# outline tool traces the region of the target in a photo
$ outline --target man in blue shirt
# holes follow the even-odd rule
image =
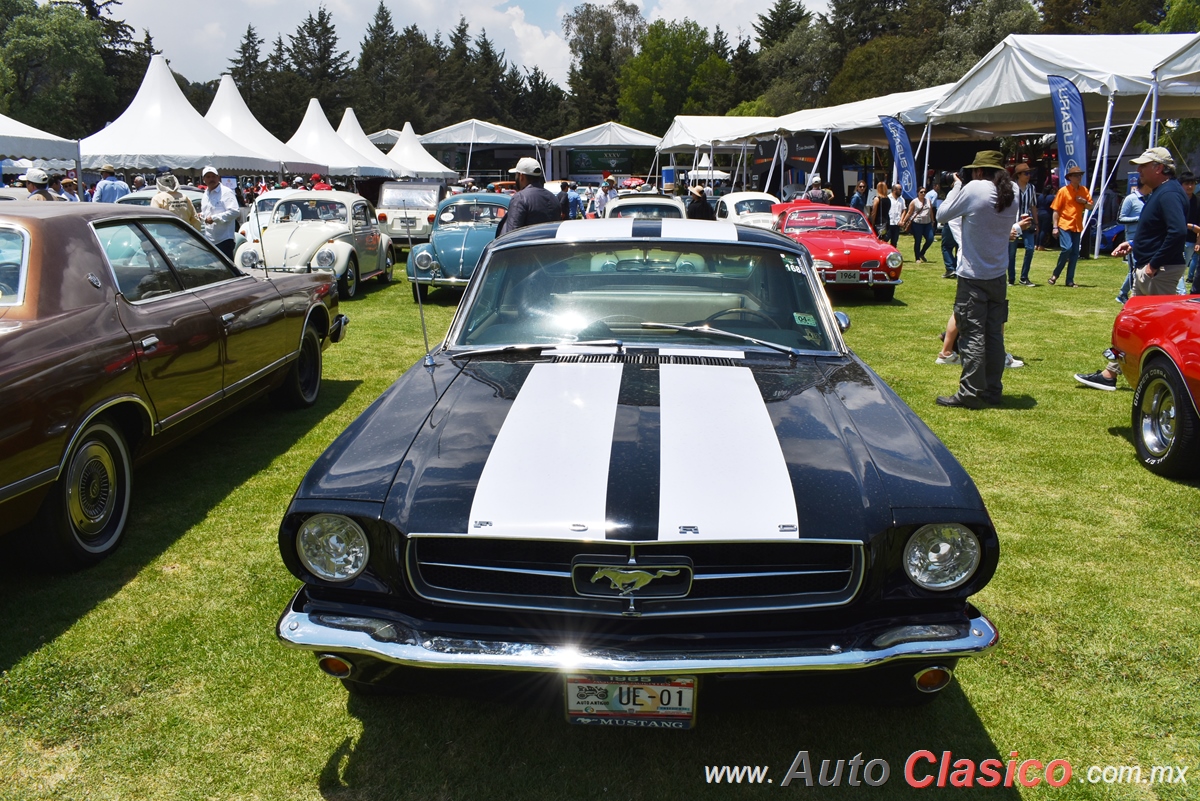
[[[110,163],[101,167],[101,180],[97,185],[93,201],[98,202],[114,203],[120,198],[130,193],[130,188],[125,182],[115,177],[115,169]]]
[[[1175,177],[1175,161],[1166,148],[1156,147],[1149,149],[1130,162],[1137,166],[1140,182],[1152,190],[1139,218],[1136,240],[1131,244],[1127,241],[1113,249],[1112,255],[1119,258],[1132,251],[1135,264],[1132,295],[1159,295],[1174,294],[1176,287],[1186,268],[1183,259],[1187,227],[1188,199],[1180,183]],[[1116,362],[1110,362],[1104,370],[1089,374],[1075,374],[1075,379],[1087,387],[1114,392],[1120,368]]]
[[[568,215],[569,219],[583,219],[582,206],[582,200],[577,190],[578,186],[577,183],[573,181],[569,183],[568,193],[567,193],[569,209]]]

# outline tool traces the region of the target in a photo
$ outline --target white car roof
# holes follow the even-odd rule
[[[724,200],[728,203],[734,203],[746,200],[769,200],[775,203],[781,202],[775,196],[768,193],[748,191],[742,192],[735,192],[722,195],[719,199]]]

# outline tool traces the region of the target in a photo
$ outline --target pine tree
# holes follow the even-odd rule
[[[234,57],[229,60],[229,72],[248,105],[262,90],[267,66],[261,56],[261,50],[264,40],[258,36],[253,25],[249,25]]]
[[[783,41],[799,25],[809,23],[811,14],[805,9],[801,0],[776,0],[775,4],[764,14],[759,15],[753,25],[761,49],[767,49]]]
[[[401,56],[397,34],[389,11],[381,0],[362,42],[355,77],[355,85],[353,99],[357,117],[365,130],[372,131],[403,124],[395,119],[399,98],[407,92],[401,80]]]
[[[288,50],[292,70],[302,86],[306,87],[310,97],[316,97],[334,126],[340,119],[349,96],[346,88],[350,82],[351,65],[349,52],[338,50],[338,38],[329,12],[321,4],[315,18],[310,12],[292,37]]]

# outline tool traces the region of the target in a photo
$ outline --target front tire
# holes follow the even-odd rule
[[[885,286],[878,286],[873,288],[874,297],[876,301],[883,302],[890,302],[894,298],[896,286],[892,285]]]
[[[106,419],[92,422],[84,429],[67,459],[65,468],[45,500],[40,513],[40,525],[50,536],[46,542],[53,565],[61,569],[81,568],[98,563],[116,549],[122,540],[131,502],[132,475],[130,454],[123,433]]]
[[[1200,468],[1200,423],[1190,401],[1187,389],[1173,366],[1161,360],[1155,360],[1143,370],[1134,394],[1131,419],[1135,448],[1139,459],[1146,468],[1160,476],[1177,478],[1194,476]]]
[[[352,299],[356,295],[359,281],[359,275],[358,266],[356,258],[352,255],[349,259],[346,271],[341,278],[338,279],[338,289],[339,299],[344,300]]]
[[[306,326],[297,358],[290,364],[283,384],[275,391],[273,398],[279,405],[289,408],[299,409],[312,407],[319,397],[322,375],[322,353],[320,337],[312,326]]]
[[[389,247],[386,257],[385,268],[383,272],[378,277],[379,282],[383,284],[388,284],[392,282],[395,262],[393,249]]]
[[[429,287],[426,285],[413,282],[411,285],[412,293],[414,302],[423,302],[427,301],[429,292]]]

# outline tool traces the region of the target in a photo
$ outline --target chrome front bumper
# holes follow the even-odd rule
[[[634,675],[697,674],[847,670],[871,667],[902,659],[949,659],[979,654],[998,644],[998,629],[982,614],[957,624],[889,627],[880,629],[864,644],[860,636],[857,644],[832,642],[821,647],[726,651],[642,652],[511,641],[489,641],[454,638],[431,634],[392,620],[324,612],[312,613],[294,611],[298,596],[279,620],[277,634],[284,645],[296,649],[343,655],[364,655],[386,662],[413,667]]]
[[[440,276],[435,279],[425,276],[417,276],[408,280],[413,283],[435,287],[457,287],[461,288],[466,287],[470,279],[466,278]]]
[[[350,321],[346,315],[342,314],[337,314],[330,326],[329,332],[327,337],[328,341],[335,344],[341,341],[344,337]]]
[[[847,287],[863,287],[886,286],[890,285],[894,286],[898,286],[903,283],[903,279],[875,279],[873,276],[867,280],[861,280],[854,282],[839,282],[832,278],[822,275],[822,280],[824,284],[836,287],[842,286]]]

